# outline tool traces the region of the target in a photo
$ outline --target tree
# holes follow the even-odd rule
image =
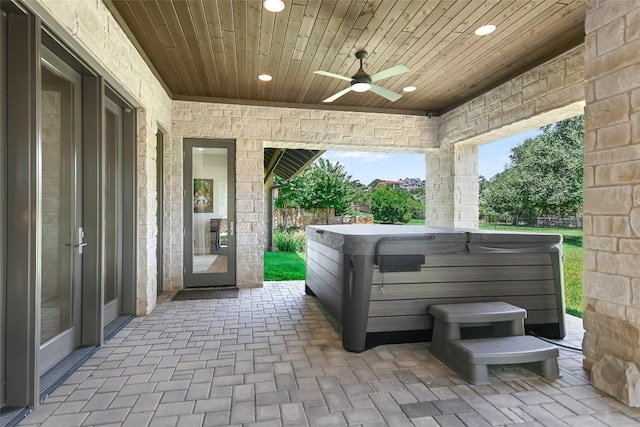
[[[525,140],[522,144],[511,149],[510,161],[505,170],[488,181],[481,183],[480,206],[488,212],[507,213],[514,215],[540,215],[544,214],[561,215],[574,215],[582,211],[583,146],[584,116],[578,116],[541,128],[542,132],[539,136]]]
[[[426,201],[426,195],[424,186],[420,186],[422,187],[415,188],[408,191],[411,201],[411,215],[413,219],[425,219]]]
[[[411,219],[412,209],[411,199],[409,195],[405,190],[399,189],[395,189],[390,186],[384,185],[377,185],[371,197],[371,210],[375,220],[382,223],[407,223]]]
[[[317,208],[333,208],[336,215],[343,215],[348,211],[355,200],[362,199],[362,185],[357,181],[353,181],[339,161],[335,163],[320,157],[313,165],[303,171],[290,182],[288,186],[280,189],[276,203],[276,207],[295,207],[308,209]],[[282,184],[283,180],[277,178],[274,182]]]

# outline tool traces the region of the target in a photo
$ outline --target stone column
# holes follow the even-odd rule
[[[437,151],[429,152],[426,156],[426,224],[432,226],[439,226],[477,228],[478,222],[478,174],[477,170],[478,154],[476,146],[450,144]]]
[[[271,246],[273,222],[273,209],[271,196],[272,194],[272,188],[274,184],[274,179],[272,174],[264,185],[264,217],[265,221],[264,226],[264,251],[271,251]]]
[[[242,288],[262,287],[264,272],[263,260],[265,219],[264,218],[263,145],[262,141],[238,138],[236,142],[236,271],[237,287]]]
[[[478,148],[474,145],[455,144],[454,147],[454,226],[465,228],[478,228],[479,202],[478,159]]]
[[[137,202],[137,278],[136,315],[141,316],[149,314],[155,307],[157,300],[157,283],[156,278],[157,266],[156,261],[157,228],[156,215],[157,210],[156,185],[156,138],[157,126],[150,113],[147,109],[141,108],[137,110],[137,193],[138,197]]]
[[[592,370],[592,381],[594,386],[632,406],[640,406],[640,269],[640,54],[640,1],[590,0],[587,3],[585,65],[586,89],[584,156],[584,271],[583,278],[585,335],[583,344],[585,368]]]

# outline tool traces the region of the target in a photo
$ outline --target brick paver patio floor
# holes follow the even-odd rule
[[[557,426],[611,426],[640,425],[640,410],[629,408],[592,388],[581,365],[582,353],[561,349],[561,380],[544,379],[519,366],[491,368],[491,386],[471,386],[430,355],[427,343],[380,346],[359,354],[349,353],[342,348],[340,337],[316,299],[304,295],[304,282],[267,282],[262,289],[241,290],[238,299],[172,302],[164,296],[150,316],[134,319],[26,418],[20,425],[65,426],[105,425],[116,426],[319,426],[494,426],[511,424]],[[580,319],[571,318],[566,344],[580,345],[582,331]]]

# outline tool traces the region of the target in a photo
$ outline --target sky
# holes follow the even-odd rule
[[[325,152],[322,157],[334,163],[338,161],[344,166],[353,179],[367,185],[375,179],[396,180],[407,178],[425,178],[425,154],[401,153],[361,152],[351,151],[329,151]],[[499,172],[504,171],[504,166],[508,163],[511,148],[521,143],[526,139],[537,135],[541,132],[537,129],[514,136],[482,145],[478,148],[479,162],[478,167],[479,175],[489,179]]]

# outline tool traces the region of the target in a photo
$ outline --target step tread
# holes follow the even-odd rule
[[[525,309],[500,301],[495,301],[491,302],[464,303],[456,304],[444,304],[432,305],[428,312],[435,317],[449,323],[473,323],[488,322],[507,321],[525,319],[527,315]]]
[[[458,357],[469,363],[478,364],[502,364],[525,363],[553,358],[557,358],[559,354],[558,348],[554,345],[532,336],[511,336],[509,337],[485,338],[461,340],[454,340],[450,342],[452,352]]]

